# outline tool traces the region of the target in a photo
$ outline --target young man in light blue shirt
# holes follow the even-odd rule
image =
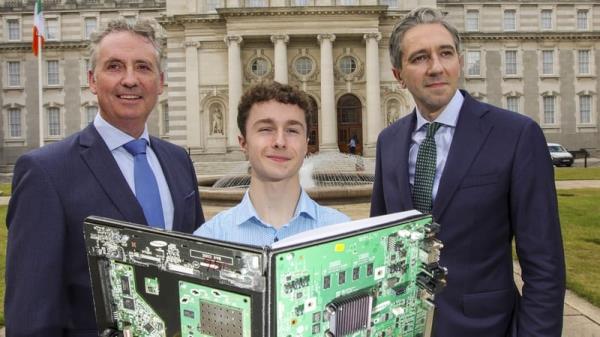
[[[251,167],[251,183],[240,204],[217,215],[194,232],[195,235],[222,240],[262,246],[269,245],[276,241],[297,233],[323,226],[348,221],[348,217],[339,211],[318,205],[300,186],[299,171],[307,152],[308,141],[307,128],[312,112],[312,106],[306,94],[298,89],[275,82],[252,86],[242,97],[238,106],[237,122],[241,134],[238,138],[241,149],[245,154]]]

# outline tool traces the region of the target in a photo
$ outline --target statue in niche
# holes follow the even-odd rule
[[[213,135],[223,135],[223,115],[221,111],[221,109],[219,105],[216,104],[212,106],[210,114],[211,122],[210,134]]]
[[[400,111],[398,107],[398,104],[396,100],[393,100],[388,103],[388,105],[386,117],[388,126],[397,120],[400,116]]]

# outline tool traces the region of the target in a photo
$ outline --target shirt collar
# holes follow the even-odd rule
[[[456,127],[458,117],[462,106],[464,101],[464,98],[462,94],[459,90],[456,90],[455,94],[447,105],[437,118],[434,121],[442,124],[446,126]],[[417,121],[415,130],[420,130],[425,124],[430,123],[421,114],[417,106],[416,111]]]
[[[134,138],[109,123],[98,113],[95,117],[94,122],[94,126],[108,147],[110,151],[112,151],[122,146],[132,140],[134,140]],[[146,124],[144,130],[140,138],[146,139],[150,145],[150,141]]]
[[[249,195],[249,188],[244,195],[241,202],[237,206],[240,212],[237,212],[238,216],[234,220],[239,226],[250,220],[255,219],[264,226],[271,226],[262,220],[257,213],[253,205]],[[289,224],[296,218],[301,215],[305,215],[313,219],[317,219],[317,206],[303,189],[301,189],[300,197],[293,216],[288,223]]]

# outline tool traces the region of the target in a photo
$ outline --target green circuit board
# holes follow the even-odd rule
[[[277,336],[348,336],[352,337],[415,336],[429,336],[433,311],[432,299],[435,289],[427,289],[435,278],[441,279],[437,264],[441,244],[430,235],[431,218],[417,220],[352,237],[286,252],[276,255],[275,296],[277,324]]]
[[[118,325],[119,330],[131,332],[133,336],[158,337],[162,337],[166,336],[165,323],[149,304],[140,295],[136,284],[134,270],[133,266],[112,261],[109,268],[109,275],[113,286],[111,287],[112,297],[119,300],[114,302],[115,308],[114,312]],[[145,287],[146,291],[152,294],[158,294],[158,280],[146,278],[145,281]]]

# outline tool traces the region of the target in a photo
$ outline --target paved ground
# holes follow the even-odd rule
[[[567,291],[565,302],[565,308],[563,322],[563,337],[600,337],[600,309],[592,305],[571,292]],[[370,203],[361,203],[357,204],[353,204],[331,205],[335,208],[348,215],[353,219],[359,219],[367,217],[369,213]],[[561,181],[557,182],[557,189],[588,188],[600,188],[600,180],[584,180],[582,181]],[[206,218],[209,219],[222,210],[226,209],[226,206],[218,206],[204,205],[203,207]],[[519,287],[522,285],[519,266],[515,262],[515,279]],[[0,205],[4,205],[8,203],[9,197],[0,197]],[[0,329],[0,337],[5,337],[4,329]]]

